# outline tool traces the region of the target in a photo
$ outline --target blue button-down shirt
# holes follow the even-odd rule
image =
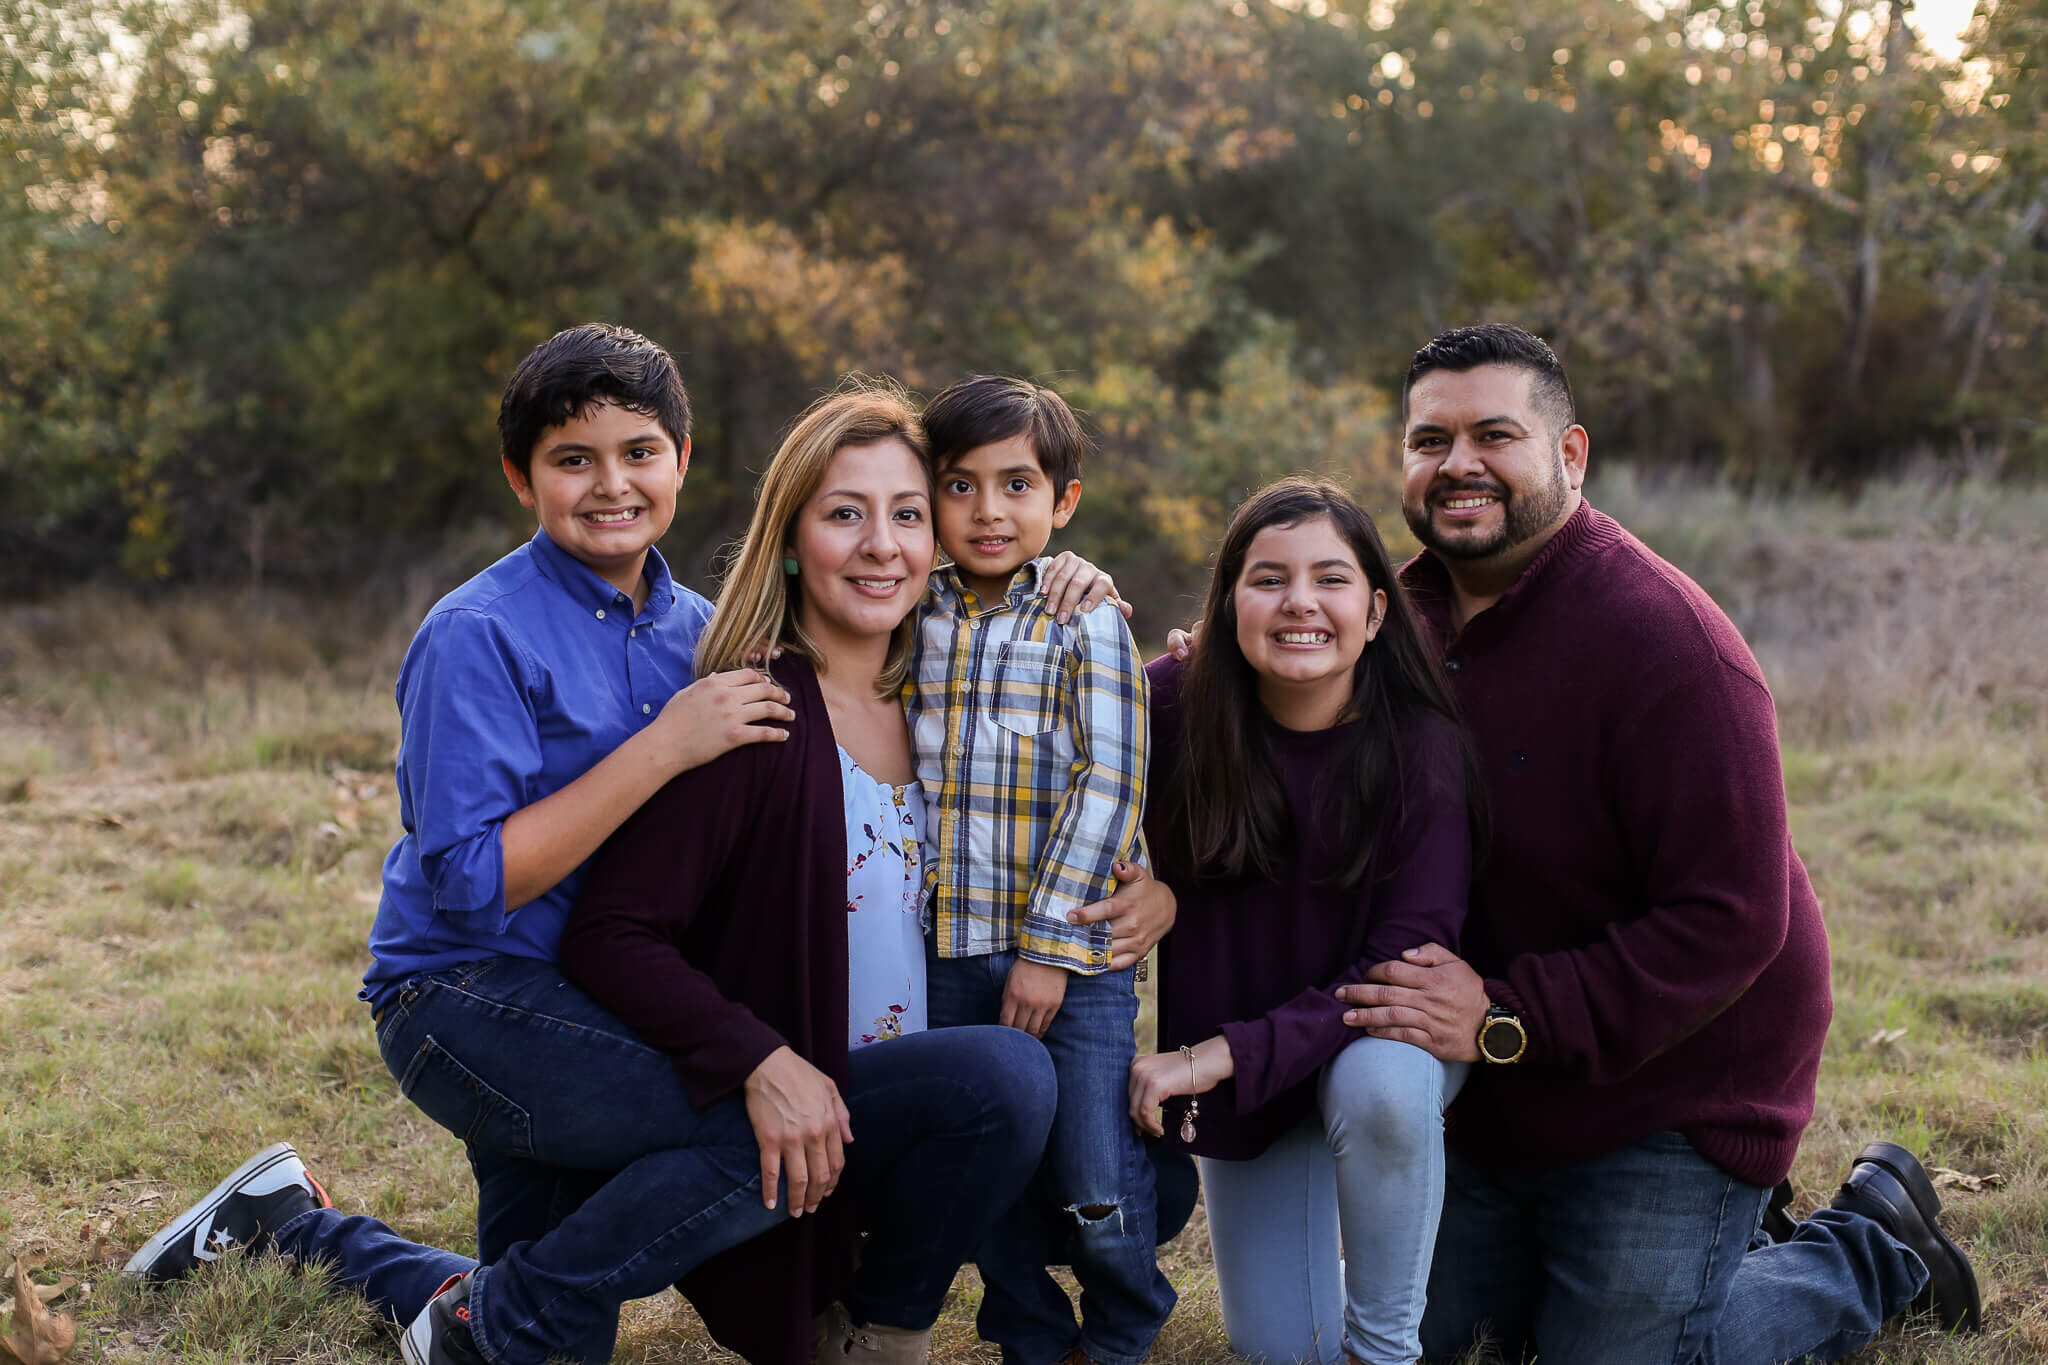
[[[508,816],[569,784],[654,719],[674,693],[692,682],[694,647],[711,614],[709,602],[676,586],[658,551],[646,559],[647,606],[636,615],[630,599],[540,533],[444,598],[427,615],[409,649],[396,683],[402,735],[396,772],[403,834],[385,860],[383,893],[369,945],[375,960],[365,977],[364,997],[378,1004],[407,977],[480,958],[504,955],[552,960],[587,864],[517,910],[507,913],[501,829]]]

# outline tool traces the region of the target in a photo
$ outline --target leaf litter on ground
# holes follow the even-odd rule
[[[16,1257],[12,1270],[13,1309],[7,1334],[0,1338],[0,1347],[20,1365],[55,1365],[71,1352],[76,1340],[77,1326],[69,1314],[51,1314],[45,1306],[47,1302],[60,1297],[78,1282],[68,1275],[54,1285],[40,1286],[34,1283],[22,1261]]]

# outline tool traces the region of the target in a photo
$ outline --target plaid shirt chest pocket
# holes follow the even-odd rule
[[[1055,643],[1017,640],[1001,644],[996,668],[989,717],[1000,728],[1019,736],[1035,736],[1057,729],[1062,722],[1061,699],[1064,691],[1067,650]]]

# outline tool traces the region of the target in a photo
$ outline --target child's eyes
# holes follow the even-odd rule
[[[633,447],[628,453],[628,458],[636,460],[650,460],[654,458],[657,452],[651,447]]]
[[[972,492],[971,484],[963,479],[954,479],[946,482],[945,491],[951,494],[962,495]]]
[[[1008,491],[1014,494],[1028,493],[1031,488],[1030,479],[1020,476],[1008,480]]]

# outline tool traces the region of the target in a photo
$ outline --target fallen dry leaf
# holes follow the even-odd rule
[[[93,813],[96,822],[103,827],[118,829],[125,828],[125,821],[119,816],[109,812],[99,811]]]
[[[34,1285],[34,1292],[41,1301],[46,1304],[56,1299],[78,1284],[76,1277],[66,1275],[62,1277],[55,1285]]]
[[[1904,1027],[1879,1029],[1860,1044],[1864,1048],[1880,1048],[1887,1047],[1907,1035],[1908,1029]]]
[[[18,1257],[13,1264],[13,1286],[14,1304],[7,1335],[0,1339],[0,1347],[20,1365],[55,1365],[71,1351],[76,1339],[76,1324],[69,1315],[52,1315],[45,1309],[43,1296],[38,1286],[34,1285]],[[51,1297],[69,1287],[71,1281],[55,1287]]]
[[[2002,1174],[1994,1173],[1982,1176],[1973,1175],[1948,1168],[1934,1167],[1931,1172],[1935,1189],[1957,1189],[1971,1193],[1981,1193],[2004,1185],[2007,1181]]]

